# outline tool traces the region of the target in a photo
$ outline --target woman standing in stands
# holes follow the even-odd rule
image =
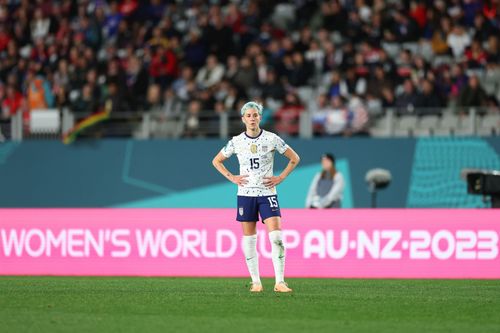
[[[323,155],[321,161],[322,167],[322,171],[318,172],[312,180],[306,200],[306,208],[340,208],[344,187],[344,179],[341,173],[336,169],[335,162],[335,158],[333,154],[328,153]]]

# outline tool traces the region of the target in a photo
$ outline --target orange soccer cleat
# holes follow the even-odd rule
[[[288,287],[287,283],[283,282],[281,282],[276,284],[275,283],[274,291],[277,292],[284,293],[288,293],[293,291],[292,289]]]
[[[258,283],[251,283],[250,292],[257,293],[258,293],[263,291],[263,287],[262,284]]]

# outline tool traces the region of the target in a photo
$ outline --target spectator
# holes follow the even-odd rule
[[[130,18],[134,14],[138,7],[138,0],[124,0],[120,3],[119,8],[119,10],[122,15],[126,18]]]
[[[146,104],[147,102],[147,109],[152,113],[160,114],[161,112],[162,105],[161,94],[161,86],[158,84],[154,84],[149,86],[147,93]]]
[[[192,29],[189,33],[187,42],[184,47],[184,55],[186,63],[191,67],[195,69],[202,67],[206,60],[207,55],[207,51],[205,43],[201,40],[200,35],[200,31],[197,29]]]
[[[306,199],[305,208],[312,208],[321,209],[326,208],[340,208],[344,189],[344,179],[342,174],[336,169],[334,154],[327,153],[322,156],[321,160],[322,170],[315,175],[310,185]]]
[[[498,41],[499,37],[497,36],[490,36],[488,39],[488,44],[486,56],[487,63],[489,67],[498,67],[500,64],[500,49]]]
[[[288,76],[288,80],[290,84],[294,87],[298,87],[307,85],[308,81],[314,73],[313,65],[308,61],[305,60],[301,52],[294,52],[292,58],[292,67],[290,72]]]
[[[177,61],[176,57],[174,53],[169,47],[165,48],[162,46],[158,46],[156,51],[151,61],[150,66],[150,74],[153,79],[155,83],[159,84],[163,89],[170,85],[176,77],[178,69],[177,66]]]
[[[285,98],[284,105],[276,112],[275,117],[276,123],[277,121],[276,128],[277,132],[281,135],[287,135],[294,136],[298,135],[299,131],[299,120],[300,114],[304,111],[304,107],[301,103],[297,95],[293,93],[288,93]]]
[[[345,77],[343,88],[341,90],[341,95],[348,97],[352,95],[358,95],[360,96],[365,95],[367,88],[367,84],[366,79],[362,77],[358,77],[354,68],[355,67],[349,67],[346,72]]]
[[[321,67],[322,67],[323,72],[335,70],[341,67],[345,68],[349,66],[353,56],[354,56],[354,52],[351,53],[352,49],[349,48],[352,47],[352,44],[348,43],[345,45],[343,50],[336,50],[335,44],[328,40],[323,43],[324,55],[324,59],[323,63]]]
[[[234,55],[232,55],[227,58],[226,64],[227,63],[225,72],[224,77],[233,83],[234,83],[234,79],[239,71],[239,62],[238,58]]]
[[[471,43],[471,38],[465,30],[463,26],[456,25],[448,35],[447,38],[447,43],[452,51],[453,56],[457,59],[463,56],[465,50]]]
[[[418,94],[415,104],[418,114],[422,115],[427,114],[438,114],[441,112],[437,108],[441,106],[441,102],[438,95],[436,94],[433,82],[427,79],[423,79],[421,84],[422,90],[420,94]]]
[[[345,34],[347,29],[348,21],[347,19],[348,15],[347,11],[340,4],[338,0],[336,0],[329,2],[323,2],[321,6],[321,10],[323,19],[323,27],[330,31],[337,31],[341,33],[341,34]]]
[[[418,26],[413,19],[409,18],[404,11],[395,11],[393,15],[394,25],[393,31],[395,32],[394,41],[397,41],[398,43],[411,42],[417,41],[418,37]]]
[[[256,85],[257,77],[257,73],[250,59],[246,56],[241,58],[239,67],[236,73],[233,78],[233,83],[238,87],[247,93],[248,93],[250,89]]]
[[[208,45],[210,45],[209,52],[216,54],[220,57],[221,61],[225,61],[228,55],[232,54],[234,50],[233,35],[231,28],[225,26],[222,18],[219,13],[211,18],[211,24],[207,28],[205,32]]]
[[[145,99],[147,92],[148,82],[149,80],[148,75],[140,59],[136,56],[131,56],[127,59],[126,74],[126,87],[128,102],[132,109],[140,109],[144,108],[145,104]]]
[[[276,101],[280,101],[284,99],[285,95],[285,90],[282,84],[279,82],[277,80],[276,74],[274,70],[267,71],[266,81],[261,87],[263,97],[266,99],[272,99]]]
[[[478,107],[485,106],[487,102],[487,94],[481,86],[478,77],[475,75],[471,75],[469,79],[467,86],[464,87],[460,93],[458,101],[458,105],[462,107]]]
[[[454,98],[458,97],[459,94],[462,89],[467,85],[468,79],[467,75],[465,74],[461,65],[456,64],[452,67],[451,71],[452,87],[451,85],[450,97]]]
[[[384,108],[391,108],[395,106],[396,104],[396,100],[394,94],[393,89],[387,86],[386,86],[382,89],[381,93],[382,95],[381,99],[382,101],[382,105],[380,105]]]
[[[196,88],[196,84],[193,77],[193,71],[191,67],[185,65],[181,71],[181,76],[173,82],[172,87],[176,95],[181,101],[186,102],[193,96]]]
[[[45,17],[41,9],[37,8],[34,13],[34,18],[31,24],[31,35],[33,40],[42,39],[46,37],[48,35],[50,28],[51,23],[49,18]]]
[[[168,39],[163,36],[163,32],[161,28],[159,27],[155,27],[152,32],[152,36],[150,40],[148,42],[148,46],[154,49],[155,48],[160,47],[167,48],[168,44]]]
[[[469,68],[484,68],[486,64],[487,60],[487,54],[482,47],[480,41],[478,40],[474,40],[471,45],[470,48],[466,49],[465,54],[465,59],[467,60],[468,64],[467,64]]]
[[[110,2],[109,13],[105,18],[103,30],[104,30],[104,35],[109,38],[114,38],[115,36],[118,31],[118,27],[120,23],[123,18],[123,15],[119,12],[118,3],[115,1]]]
[[[199,115],[202,106],[201,102],[197,100],[194,100],[189,103],[187,111],[187,115],[184,134],[187,137],[194,137],[202,135],[202,133],[200,130],[200,124]]]
[[[490,36],[499,34],[498,33],[498,28],[495,29],[491,24],[491,20],[485,20],[485,17],[479,13],[476,13],[475,17],[474,18],[474,24],[473,28],[474,32],[474,39],[480,41],[478,42],[483,43],[488,40]]]
[[[123,20],[119,23],[115,44],[118,49],[125,49],[131,41],[132,39],[132,33],[129,28],[127,21]],[[91,45],[94,42],[90,42]]]
[[[106,112],[116,113],[129,111],[128,105],[121,92],[120,91],[118,83],[115,81],[110,81],[107,87],[107,95],[105,96],[103,105]]]
[[[349,112],[347,108],[344,104],[344,101],[341,96],[335,96],[330,99],[330,104],[328,112],[324,121],[324,130],[325,134],[330,135],[343,135],[348,128],[349,116]]]
[[[36,76],[32,75],[28,82],[28,97],[27,101],[29,110],[40,109],[52,108],[54,105],[54,97],[50,85],[47,80],[40,76]]]
[[[184,120],[182,116],[182,103],[175,95],[173,89],[167,89],[164,94],[163,103],[161,106],[155,103],[160,101],[158,97],[157,101],[153,101],[155,104],[154,110],[155,119],[152,123],[152,133],[154,137],[163,138],[179,138],[182,134]]]
[[[5,90],[6,91],[5,96],[1,105],[3,118],[9,118],[13,116],[20,111],[21,111],[24,103],[24,99],[22,94],[18,91],[17,91],[13,85],[9,85]],[[0,86],[3,94],[4,89],[4,85]]]
[[[398,113],[403,114],[409,114],[413,113],[415,108],[417,105],[417,94],[414,87],[413,82],[409,79],[405,79],[403,86],[403,93],[396,97],[395,106],[397,107]]]
[[[219,63],[217,57],[213,54],[208,56],[205,66],[200,69],[196,77],[196,81],[200,87],[205,88],[209,88],[216,84],[220,82],[223,77],[225,69],[223,65]]]
[[[331,79],[330,84],[328,90],[328,95],[331,99],[331,97],[339,96],[347,94],[347,87],[342,84],[340,74],[338,71],[334,71],[331,75]],[[345,90],[341,88],[345,87]]]
[[[451,32],[452,27],[450,18],[446,16],[440,18],[440,26],[433,32],[431,42],[431,46],[434,53],[438,55],[442,55],[450,53],[450,48],[447,40],[448,36]]]
[[[218,105],[220,109],[215,111],[221,111],[228,112],[226,111],[236,110],[236,105],[242,96],[241,95],[239,90],[233,85],[229,81],[223,80],[218,86],[218,88],[214,95],[217,101]]]
[[[261,86],[267,82],[267,77],[268,73],[271,69],[269,65],[267,64],[267,60],[264,54],[260,53],[255,59],[255,66],[257,77],[257,84]]]
[[[89,113],[95,112],[97,109],[97,104],[92,92],[92,88],[90,84],[87,84],[83,86],[81,97],[80,95],[71,105],[71,110],[76,112]]]
[[[367,135],[367,127],[369,119],[367,108],[363,101],[360,97],[356,96],[349,100],[347,108],[348,112],[347,115],[348,119],[347,126],[344,132],[344,136],[359,135]]]
[[[10,41],[12,40],[10,35],[9,32],[7,32],[4,25],[0,25],[0,52],[2,52],[6,49],[9,44]]]
[[[393,89],[392,86],[392,80],[390,80],[386,77],[384,69],[380,66],[376,66],[374,70],[373,75],[369,80],[367,86],[367,94],[372,96],[377,99],[382,99],[382,90],[385,88]]]
[[[310,110],[311,115],[313,123],[313,130],[315,134],[324,134],[324,127],[326,120],[326,118],[331,109],[329,104],[329,100],[327,94],[319,94],[317,97],[315,102]]]

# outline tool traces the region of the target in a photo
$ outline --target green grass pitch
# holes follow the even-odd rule
[[[272,291],[273,281],[268,279],[263,280],[265,291],[261,294],[250,294],[247,290],[247,279],[199,278],[71,277],[0,277],[0,332],[228,332],[426,332],[500,332],[500,280],[379,280],[357,279],[289,279],[289,284],[294,290],[294,294],[278,295]]]

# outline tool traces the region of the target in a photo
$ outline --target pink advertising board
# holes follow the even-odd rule
[[[0,209],[0,275],[111,275],[142,276],[207,276],[244,277],[248,275],[241,248],[241,229],[235,218],[236,210],[228,209]],[[405,209],[383,210],[315,210],[283,209],[284,241],[287,247],[286,275],[290,277],[387,278],[473,278],[500,279],[500,256],[499,252],[500,210],[415,210]],[[260,254],[260,268],[263,276],[273,276],[269,242],[263,225],[259,223],[258,250]]]

